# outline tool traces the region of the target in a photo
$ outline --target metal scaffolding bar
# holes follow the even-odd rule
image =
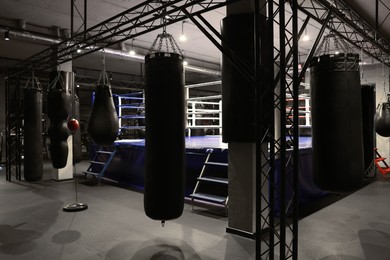
[[[341,37],[359,50],[363,50],[366,54],[387,65],[390,66],[390,41],[381,35],[374,26],[372,26],[349,5],[347,4],[345,0],[332,1],[326,0],[303,0],[298,7],[299,10],[318,22],[322,24],[322,20],[327,12],[331,12],[333,16],[327,25],[327,29]]]

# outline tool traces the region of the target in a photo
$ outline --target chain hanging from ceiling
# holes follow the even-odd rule
[[[166,28],[166,20],[169,19],[164,17],[162,22],[164,24],[162,33],[158,34],[148,51],[148,54],[160,52],[174,53],[179,54],[182,56],[184,56],[180,48],[174,38],[171,34],[167,33]],[[165,46],[165,51],[164,49]]]

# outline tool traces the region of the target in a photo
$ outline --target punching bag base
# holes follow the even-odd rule
[[[63,206],[63,211],[68,212],[74,212],[83,211],[87,209],[88,209],[88,205],[84,203],[80,202],[75,203],[69,204],[64,207]]]

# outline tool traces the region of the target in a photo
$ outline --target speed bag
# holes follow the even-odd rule
[[[385,137],[389,137],[390,135],[390,104],[389,102],[385,102],[380,104],[375,115],[375,130],[378,135]]]
[[[148,54],[145,58],[145,101],[146,135],[145,174],[144,207],[146,215],[152,219],[165,221],[177,218],[181,216],[184,205],[185,173],[185,117],[184,72],[182,55],[174,53],[154,53]]]
[[[110,86],[105,84],[96,86],[95,96],[87,127],[87,132],[88,134],[95,144],[102,146],[108,146],[113,144],[116,139],[118,135],[119,129],[119,122],[117,112],[114,103]]]
[[[312,130],[313,170],[315,183],[321,189],[337,193],[345,193],[355,191],[363,186],[364,170],[362,118],[362,106],[359,67],[359,56],[356,54],[341,54],[332,56],[328,55],[312,58],[310,70],[311,76],[310,84],[311,90]]]

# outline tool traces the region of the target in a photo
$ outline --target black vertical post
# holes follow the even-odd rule
[[[280,66],[280,130],[281,128],[280,142],[280,186],[279,185],[280,192],[280,257],[281,259],[285,259],[286,252],[286,177],[287,179],[286,172],[286,67],[285,34],[285,0],[279,0],[279,26]]]
[[[271,111],[272,114],[270,122],[270,129],[269,136],[273,138],[269,138],[269,155],[270,173],[268,174],[269,178],[269,183],[272,185],[269,185],[269,225],[271,230],[274,230],[275,224],[275,173],[275,142],[274,138],[275,134],[275,122],[274,111]],[[274,5],[272,0],[268,0],[268,10],[267,31],[267,35],[266,39],[271,39],[271,42],[268,47],[268,52],[272,54],[269,65],[268,63],[269,69],[267,73],[271,82],[268,83],[273,85],[271,88],[274,93],[274,85],[273,81],[275,80],[274,69],[274,31],[274,20],[273,16],[274,10]],[[274,253],[275,237],[274,231],[269,233],[270,249],[270,254],[269,256],[270,260],[274,260]]]
[[[297,4],[297,0],[292,0],[292,21],[293,29],[292,27],[293,36],[292,34],[293,68],[293,127],[293,192],[293,211],[292,250],[292,259],[297,260],[298,258],[298,220],[299,214],[298,209],[298,205],[299,173],[299,116],[298,112],[299,104],[299,86],[300,84],[298,68],[298,44],[299,36],[297,35],[298,31],[298,21]]]
[[[84,40],[86,40],[86,36],[87,24],[87,0],[84,0]]]
[[[261,78],[261,43],[260,36],[261,38],[260,13],[260,5],[258,0],[254,0],[255,5],[254,16],[254,56],[255,79],[255,114],[256,120],[255,124],[256,142],[256,156],[255,165],[256,169],[255,172],[256,176],[255,180],[256,182],[255,201],[256,205],[255,210],[256,210],[256,214],[255,218],[256,226],[255,230],[256,234],[255,240],[256,244],[256,260],[261,260],[261,243],[262,239],[261,228],[261,206],[262,191],[261,178],[262,174],[261,167],[262,163],[261,156],[261,114],[261,91],[262,87],[260,86],[261,82],[260,80]]]
[[[70,0],[71,4],[71,23],[70,29],[71,31],[70,36],[72,39],[74,32],[74,4],[75,0]]]

